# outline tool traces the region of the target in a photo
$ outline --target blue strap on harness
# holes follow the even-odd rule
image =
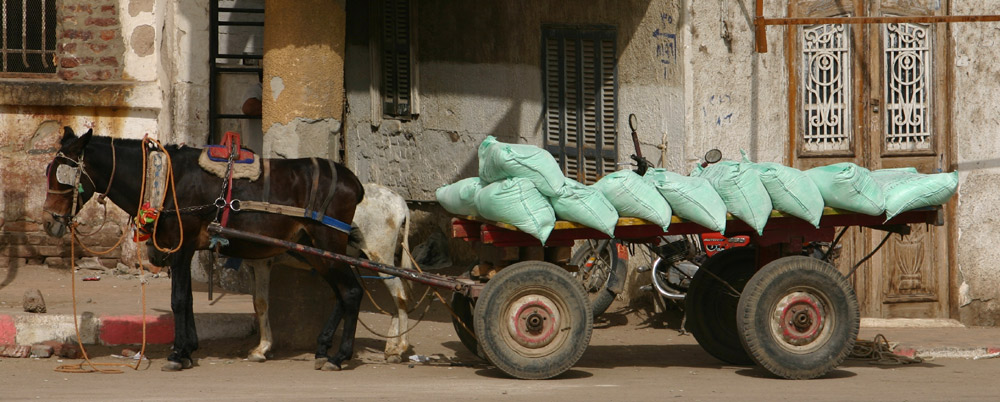
[[[306,210],[304,217],[317,221],[327,226],[345,233],[350,233],[351,225],[348,224],[336,219],[322,214],[317,211],[312,211]]]

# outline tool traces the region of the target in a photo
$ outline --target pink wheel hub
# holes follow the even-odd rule
[[[795,292],[786,296],[779,301],[774,312],[774,317],[776,326],[775,331],[778,336],[788,344],[796,346],[808,345],[818,339],[822,334],[825,324],[825,311],[822,301],[805,292]]]
[[[508,332],[512,340],[523,347],[531,349],[542,348],[549,344],[557,337],[560,318],[558,310],[552,300],[546,297],[538,295],[527,295],[519,299],[510,305],[507,323]]]

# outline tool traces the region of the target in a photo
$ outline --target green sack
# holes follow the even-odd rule
[[[634,217],[643,219],[659,226],[665,231],[671,223],[672,214],[670,206],[654,187],[635,172],[630,170],[620,170],[607,175],[593,185],[611,202],[621,217]]]
[[[727,214],[726,205],[719,195],[707,180],[701,177],[684,176],[661,168],[648,169],[644,176],[645,180],[651,183],[668,203],[674,214],[681,218],[691,221],[713,231],[724,232],[726,223]]]
[[[760,179],[771,199],[773,208],[804,220],[818,227],[823,214],[824,204],[823,198],[817,186],[800,170],[777,163],[753,163],[752,165],[759,173]]]
[[[475,195],[482,187],[481,180],[477,177],[470,177],[442,187],[438,188],[435,192],[436,199],[445,210],[450,213],[460,215],[478,216],[479,215],[475,205]]]
[[[911,167],[903,169],[884,169],[871,172],[872,177],[882,190],[885,196],[885,205],[887,220],[903,212],[922,207],[941,205],[947,202],[957,190],[958,182],[958,172],[931,174],[921,174]]]
[[[572,179],[566,178],[564,186],[557,197],[550,197],[551,204],[558,219],[575,222],[602,232],[614,238],[614,233],[618,218],[617,211],[610,201],[600,191],[595,188],[584,185]]]
[[[479,170],[479,176],[486,183],[491,183],[505,179],[517,177],[529,179],[543,195],[550,197],[556,196],[563,185],[565,178],[559,164],[549,152],[536,146],[524,144],[511,144],[499,142],[494,136],[488,136],[480,145],[478,150]]]
[[[772,210],[772,205],[770,197],[759,176],[759,172],[749,163],[744,163],[733,161],[722,161],[697,170],[692,174],[707,179],[725,203],[728,212],[745,222],[759,234],[761,234]]]
[[[476,194],[475,205],[481,217],[494,221],[508,223],[537,238],[544,244],[554,227],[555,219],[554,211],[548,200],[538,191],[530,180],[522,178],[510,178],[487,185]]]
[[[867,169],[850,162],[844,162],[810,169],[804,172],[816,185],[822,195],[825,205],[836,208],[871,215],[881,215],[885,210],[885,200],[882,190],[871,176],[871,172]]]

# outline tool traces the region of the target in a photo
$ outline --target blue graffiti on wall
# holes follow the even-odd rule
[[[731,111],[732,96],[727,95],[711,95],[708,100],[707,105],[702,107],[703,117],[706,122],[713,123],[718,126],[724,126],[732,124],[732,120],[735,113]]]
[[[661,15],[661,27],[654,30],[652,35],[656,42],[656,57],[663,66],[663,78],[667,78],[670,65],[677,63],[677,41],[676,34],[672,32],[667,32],[667,30],[673,30],[673,17],[665,13]]]

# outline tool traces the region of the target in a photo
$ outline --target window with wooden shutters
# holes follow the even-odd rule
[[[0,7],[3,28],[0,36],[0,72],[7,73],[36,74],[53,74],[57,71],[54,61],[56,42],[56,13],[54,0],[0,0]]]
[[[415,42],[412,27],[413,6],[409,0],[384,0],[380,2],[381,24],[379,51],[381,58],[380,91],[382,115],[387,118],[397,118],[408,119],[417,114],[415,84],[415,57],[414,46]]]
[[[544,27],[542,38],[543,43],[544,125],[545,148],[558,160],[566,176],[585,184],[594,183],[602,176],[615,171],[617,159],[617,99],[616,34],[613,28],[569,28]]]

